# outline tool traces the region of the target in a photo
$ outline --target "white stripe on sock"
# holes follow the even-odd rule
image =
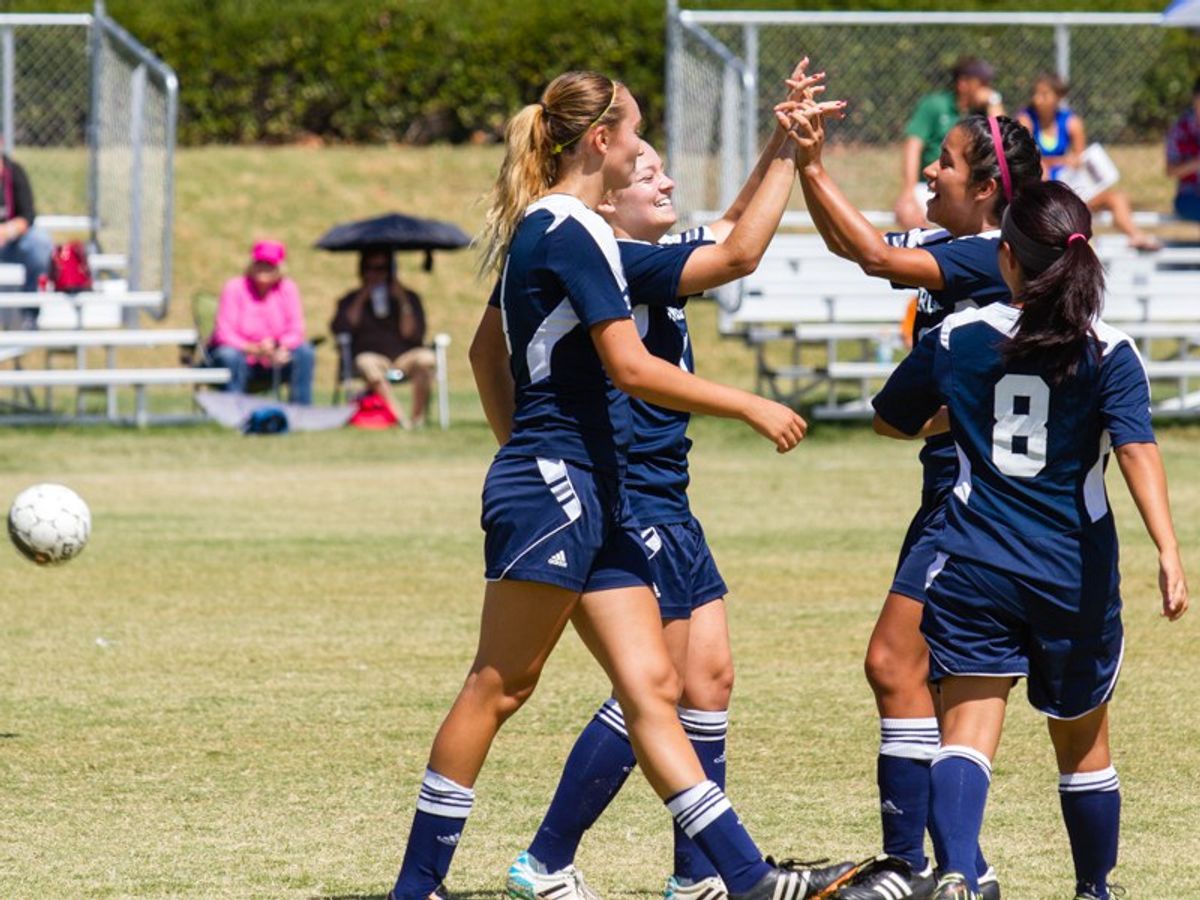
[[[677,706],[677,714],[686,734],[690,740],[702,742],[713,742],[724,740],[727,734],[728,724],[728,710],[714,711],[695,710]]]
[[[1093,772],[1059,774],[1059,793],[1119,791],[1119,778],[1114,766],[1110,766],[1105,769]]]
[[[471,811],[474,799],[474,790],[464,787],[432,770],[427,767],[418,797],[417,810],[427,813],[452,818],[466,819]]]
[[[595,715],[599,720],[621,736],[627,739],[628,735],[622,709],[615,698],[608,698],[601,706]]]
[[[709,779],[677,794],[665,804],[679,826],[688,836],[693,838],[726,811],[730,809],[731,805],[719,787]]]
[[[954,757],[962,758],[973,762],[981,768],[990,781],[992,769],[990,761],[986,755],[974,748],[964,745],[945,745],[939,749],[933,759],[932,765],[936,766],[940,763]]]
[[[881,717],[881,736],[880,755],[892,757],[932,761],[940,743],[940,736],[937,719],[933,717],[911,718],[912,719]]]

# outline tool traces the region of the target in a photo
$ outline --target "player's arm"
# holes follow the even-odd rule
[[[509,363],[509,354],[503,330],[502,313],[498,308],[489,305],[484,311],[469,350],[469,359],[485,416],[499,444],[503,446],[511,436],[515,404],[515,390]]]
[[[632,319],[622,318],[598,322],[590,328],[591,336],[606,371],[616,386],[632,396],[669,409],[739,419],[773,442],[780,454],[792,449],[804,438],[807,427],[805,420],[786,406],[756,395],[697,377],[650,354],[641,342]]]
[[[1114,450],[1121,471],[1147,530],[1159,552],[1159,584],[1162,597],[1163,615],[1174,622],[1185,613],[1189,604],[1188,591],[1177,540],[1170,511],[1165,470],[1157,443],[1125,443]]]
[[[876,434],[894,439],[905,440],[924,439],[948,432],[950,428],[948,409],[943,406],[921,426],[920,430],[914,434],[904,432],[890,424],[876,411],[873,421],[873,429]]]
[[[790,114],[793,125],[788,134],[797,145],[797,159],[807,204],[829,248],[839,247],[845,256],[855,262],[868,274],[908,286],[939,290],[945,287],[942,271],[932,254],[922,249],[890,246],[863,215],[846,197],[823,166],[821,155],[825,139],[823,117],[814,104]]]
[[[760,154],[755,166],[734,201],[721,217],[709,225],[714,241],[720,243],[727,238],[741,219],[763,182],[772,163],[786,142],[785,127],[781,124],[772,134]],[[824,79],[825,72],[807,75],[808,57],[804,57],[796,66],[788,83],[790,89],[789,100],[797,100],[805,98],[812,99],[826,89],[819,82]]]
[[[1065,163],[1075,168],[1080,164],[1087,142],[1085,126],[1080,116],[1071,114],[1067,121],[1067,128],[1069,145]]]

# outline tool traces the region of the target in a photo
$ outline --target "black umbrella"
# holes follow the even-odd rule
[[[390,252],[412,250],[425,251],[425,271],[432,269],[432,250],[459,250],[471,243],[470,237],[453,223],[392,213],[374,218],[337,225],[322,236],[316,243],[316,247],[334,252],[349,251],[363,252],[376,250]]]

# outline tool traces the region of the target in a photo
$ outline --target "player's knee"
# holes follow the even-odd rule
[[[489,668],[471,672],[463,689],[473,703],[484,709],[500,721],[504,721],[518,711],[534,692],[540,673],[532,671],[517,673],[502,674],[494,669]]]
[[[684,687],[681,705],[688,708],[708,710],[721,710],[728,709],[733,689],[735,676],[732,658],[728,657],[722,660],[714,660],[712,665],[705,666],[698,672],[690,672]]]
[[[672,714],[682,695],[684,681],[665,657],[662,661],[644,665],[635,676],[627,679],[621,691],[620,701],[627,718],[668,710]]]
[[[886,641],[873,637],[868,646],[864,664],[865,676],[873,691],[878,695],[923,688],[928,676],[928,656],[903,651]]]

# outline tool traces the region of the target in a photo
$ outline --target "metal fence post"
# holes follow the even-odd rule
[[[143,142],[145,119],[146,66],[143,62],[133,70],[130,82],[131,99],[130,112],[130,147],[131,151],[130,166],[130,210],[128,264],[128,276],[129,288],[135,291],[140,290],[142,261],[143,186],[142,181],[143,157]],[[127,314],[133,317],[136,325],[136,311],[131,311]]]
[[[742,119],[739,108],[739,100],[742,94],[742,76],[732,64],[725,63],[722,82],[719,192],[721,207],[726,208],[731,205],[736,197],[742,177],[740,161],[742,145]]]
[[[89,86],[89,110],[87,126],[88,161],[88,201],[89,237],[92,244],[99,246],[100,216],[100,145],[102,104],[101,84],[103,47],[102,20],[104,13],[103,0],[97,0],[93,20],[89,28],[89,65],[91,82]]]
[[[678,120],[679,114],[676,92],[679,78],[678,69],[681,63],[680,42],[680,30],[678,0],[668,0],[666,12],[666,41],[667,63],[665,73],[665,107],[666,148],[668,165],[676,164],[680,161],[679,130]]]
[[[15,61],[15,42],[12,27],[4,27],[0,32],[0,53],[2,53],[2,71],[0,71],[0,94],[2,94],[3,136],[5,152],[13,153],[15,140],[14,117]]]
[[[757,156],[758,140],[758,83],[759,61],[759,30],[756,24],[748,24],[743,27],[744,37],[744,69],[743,74],[744,106],[743,113],[745,121],[742,166],[742,175],[748,172]]]
[[[1065,82],[1069,83],[1070,75],[1070,64],[1071,48],[1070,27],[1064,23],[1060,23],[1054,26],[1056,57],[1056,68],[1058,76]]]

